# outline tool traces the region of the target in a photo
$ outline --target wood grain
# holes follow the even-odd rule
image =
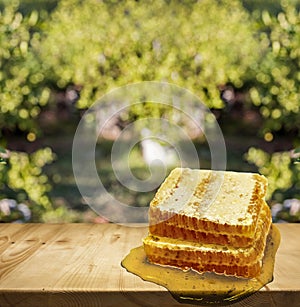
[[[120,264],[131,248],[141,245],[141,239],[147,235],[147,226],[133,225],[124,226],[112,224],[0,224],[0,306],[138,306],[186,306],[176,302],[166,289],[150,282],[146,282],[122,268]],[[300,268],[299,264],[300,254],[299,236],[300,232],[300,225],[294,224],[278,224],[282,239],[276,258],[273,282],[256,294],[234,306],[284,306],[288,301],[289,306],[300,306]]]

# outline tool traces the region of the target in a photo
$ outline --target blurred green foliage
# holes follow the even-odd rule
[[[245,81],[251,77],[249,68],[257,62],[259,54],[252,50],[258,50],[260,45],[254,37],[254,27],[248,14],[239,1],[179,1],[148,1],[146,6],[138,1],[119,2],[88,0],[83,2],[79,0],[61,0],[48,23],[45,39],[42,44],[42,60],[49,65],[49,74],[58,87],[63,88],[70,84],[77,84],[83,86],[78,104],[80,108],[89,107],[93,102],[112,88],[134,82],[145,80],[168,81],[192,90],[210,107],[222,108],[223,104],[220,98],[219,86],[229,83],[238,88],[242,87]]]
[[[272,208],[273,221],[281,220],[289,222],[300,222],[300,211],[298,203],[300,199],[300,163],[298,162],[300,149],[297,149],[286,152],[277,152],[270,154],[260,149],[252,147],[245,156],[248,162],[255,164],[259,172],[267,177],[268,181],[268,186],[266,198],[272,207],[276,208],[274,212]],[[292,206],[287,206],[288,203],[296,203]]]
[[[55,160],[55,155],[49,147],[40,149],[31,154],[23,152],[10,151],[5,151],[7,156],[3,164],[0,163],[0,199],[13,198],[17,203],[26,205],[30,211],[30,218],[29,222],[72,222],[80,220],[78,214],[64,206],[55,206],[50,198],[48,193],[51,189],[51,185],[48,177],[45,173],[43,169],[46,165],[51,163]],[[0,222],[6,222],[23,221],[22,212],[18,211],[17,208],[12,208],[7,212],[0,207]]]
[[[41,149],[30,155],[26,153],[13,151],[8,153],[7,164],[0,164],[0,193],[1,199],[12,195],[17,202],[23,202],[27,203],[32,212],[33,220],[40,220],[44,212],[53,210],[52,205],[47,193],[51,187],[49,185],[47,176],[42,172],[42,168],[47,164],[52,162],[54,158],[54,155],[50,148]],[[1,220],[5,217],[0,213]]]
[[[28,140],[34,140],[38,131],[35,120],[41,111],[41,107],[47,104],[50,92],[43,84],[44,76],[40,62],[35,49],[40,42],[40,14],[34,10],[24,17],[19,10],[19,3],[15,1],[6,1],[0,13],[0,132],[1,142],[5,147],[6,143],[2,133],[4,129],[13,132],[18,130],[26,132]],[[13,151],[9,153],[2,149],[2,155],[6,153],[6,159],[0,158],[6,162],[0,165],[0,182],[1,190],[0,195],[2,199],[10,195],[19,202],[27,202],[32,214],[32,220],[41,221],[43,212],[53,209],[47,194],[50,187],[46,176],[42,172],[43,166],[53,160],[53,154],[49,148],[41,149],[30,155],[26,153]],[[0,221],[13,221],[20,215],[13,211],[5,214],[0,210]]]
[[[288,131],[296,131],[300,132],[300,119],[299,115],[300,109],[300,19],[299,2],[297,7],[294,1],[281,1],[281,9],[279,13],[274,16],[265,10],[254,14],[258,20],[260,32],[260,41],[265,47],[260,50],[263,50],[260,62],[256,69],[256,77],[253,81],[254,85],[250,90],[250,94],[253,104],[259,107],[259,110],[264,119],[264,123],[261,132],[264,134],[269,132],[281,130]]]
[[[300,163],[294,163],[291,152],[278,152],[271,154],[269,154],[262,150],[253,147],[249,149],[249,150],[246,156],[247,161],[254,164],[258,167],[259,172],[264,175],[268,178],[268,188],[266,196],[267,200],[272,200],[282,202],[284,198],[293,197],[300,198]]]
[[[13,131],[18,130],[29,132],[36,134],[38,131],[35,120],[41,111],[41,107],[47,104],[50,93],[49,89],[44,85],[45,74],[37,53],[38,46],[40,43],[40,30],[42,18],[38,12],[33,9],[28,16],[24,16],[18,10],[18,2],[12,1],[0,12],[0,103],[0,137],[3,128]]]
[[[35,10],[41,11],[50,12],[56,7],[59,0],[0,0],[0,9],[2,9],[9,4],[19,5],[18,6],[18,10],[23,14],[27,14]]]

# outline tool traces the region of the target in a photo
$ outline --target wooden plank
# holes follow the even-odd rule
[[[142,239],[147,233],[147,226],[137,225],[124,226],[111,224],[0,224],[0,306],[146,306],[186,306],[176,302],[166,289],[153,283],[143,281],[138,277],[126,271],[120,264],[130,249],[140,245]],[[300,268],[298,264],[300,257],[300,246],[299,241],[300,225],[294,224],[281,224],[277,226],[281,232],[282,240],[276,258],[274,277],[274,281],[256,294],[236,305],[250,306],[259,301],[259,306],[280,306],[288,301],[290,306],[299,306],[300,292]]]

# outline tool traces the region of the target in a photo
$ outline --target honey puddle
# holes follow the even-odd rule
[[[186,303],[204,305],[227,305],[245,298],[254,293],[273,280],[273,272],[276,252],[280,242],[280,232],[273,224],[267,239],[267,243],[263,263],[261,275],[257,278],[249,279],[230,276],[219,275],[214,273],[204,273],[200,274],[192,270],[184,271],[174,267],[152,264],[148,262],[144,250],[142,246],[132,249],[122,262],[122,266],[128,271],[137,275],[144,280],[156,283],[167,288],[175,299],[182,303]]]

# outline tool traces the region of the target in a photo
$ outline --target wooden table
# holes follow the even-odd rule
[[[191,306],[178,303],[165,288],[149,282],[144,281],[122,268],[120,262],[127,255],[131,248],[141,245],[141,239],[147,234],[147,227],[125,226],[110,224],[0,224],[0,306],[123,306]],[[278,224],[282,239],[281,244],[277,253],[273,282],[252,296],[232,306],[300,306],[300,225],[294,224]]]

